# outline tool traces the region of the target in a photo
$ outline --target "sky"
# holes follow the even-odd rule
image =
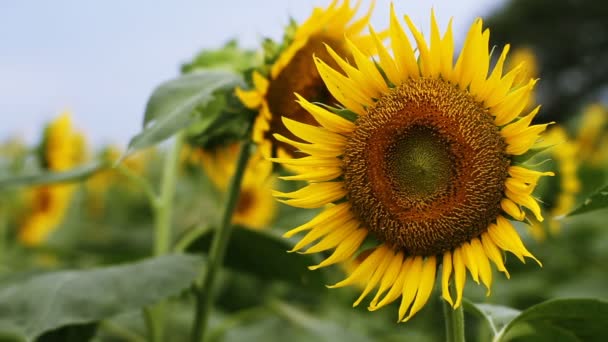
[[[290,16],[301,22],[309,16],[314,6],[327,6],[330,0],[222,0],[125,1],[117,0],[93,1],[64,0],[44,1],[26,1],[8,0],[0,2],[0,124],[0,141],[15,136],[21,137],[28,143],[37,143],[45,124],[66,109],[72,113],[74,125],[84,132],[92,146],[110,143],[125,147],[131,137],[139,132],[146,102],[153,89],[162,82],[178,75],[180,64],[189,61],[200,49],[220,47],[227,40],[237,38],[243,47],[257,48],[264,37],[279,39]],[[454,30],[457,44],[461,44],[468,28],[475,17],[487,15],[500,6],[504,0],[463,0],[395,1],[396,13],[408,14],[424,33],[428,32],[431,8],[435,9],[441,28],[445,28],[450,17],[454,17]],[[371,25],[378,29],[387,27],[390,0],[377,0]],[[364,8],[370,4],[370,0],[363,0]]]

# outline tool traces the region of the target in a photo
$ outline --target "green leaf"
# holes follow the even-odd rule
[[[177,293],[190,285],[196,277],[201,266],[200,258],[186,255],[170,255],[124,265],[76,271],[64,271],[48,273],[29,277],[24,280],[6,285],[0,289],[0,336],[8,335],[19,336],[21,340],[32,341],[43,333],[68,325],[84,324],[101,320],[123,312],[142,308]]]
[[[602,209],[608,208],[608,184],[601,188],[592,195],[583,201],[581,205],[566,215],[567,216],[571,216],[586,213],[597,210]]]
[[[540,335],[550,334],[560,334],[569,336],[569,339],[577,338],[583,341],[600,341],[605,339],[605,325],[608,320],[608,302],[592,299],[557,299],[547,301],[531,307],[524,311],[506,324],[498,333],[495,338],[495,341],[508,341],[515,337],[521,336],[522,332],[517,330],[527,324],[534,328],[535,334]],[[552,328],[542,328],[549,324]]]
[[[292,242],[267,231],[257,231],[241,227],[235,227],[231,235],[224,262],[226,266],[232,269],[248,273],[263,279],[282,280],[309,289],[319,290],[324,288],[325,278],[321,270],[312,271],[308,270],[307,266],[318,264],[319,260],[317,256],[286,252],[294,247]],[[204,234],[189,247],[188,251],[201,251],[206,253],[210,247],[213,235],[212,230]]]
[[[232,92],[222,96],[218,96],[214,102],[212,109],[207,109],[204,111],[197,109],[197,114],[200,119],[187,128],[187,136],[190,144],[210,150],[214,149],[217,145],[224,146],[228,143],[244,138],[248,133],[249,124],[252,120],[255,113],[245,108]],[[210,112],[214,114],[209,115]]]
[[[129,146],[129,152],[156,144],[170,137],[179,131],[195,123],[199,118],[197,110],[203,113],[205,117],[215,117],[222,109],[217,103],[224,100],[217,94],[232,93],[236,85],[243,86],[243,81],[241,76],[233,72],[225,70],[213,70],[202,70],[165,82],[155,89],[148,102],[143,123],[143,131],[131,139]]]
[[[500,305],[486,304],[476,304],[464,299],[463,302],[463,308],[468,312],[484,320],[488,325],[495,336],[507,324],[520,314],[521,311]]]
[[[363,342],[372,341],[371,338],[361,333],[353,332],[351,328],[344,327],[328,320],[320,319],[308,313],[303,311],[296,307],[283,302],[275,301],[269,304],[278,314],[296,326],[310,333],[315,340],[324,341],[338,341]]]
[[[23,186],[41,185],[46,184],[60,183],[81,181],[87,178],[102,169],[109,166],[103,162],[96,162],[85,166],[77,167],[67,171],[61,172],[40,172],[35,174],[23,175],[0,179],[0,190],[12,187]]]
[[[212,68],[225,69],[238,72],[242,72],[253,67],[257,61],[258,57],[254,51],[250,50],[245,50],[239,47],[236,40],[229,40],[222,48],[213,50],[206,49],[201,51],[193,60],[192,62],[184,64],[181,69],[182,73],[189,73],[202,68]]]

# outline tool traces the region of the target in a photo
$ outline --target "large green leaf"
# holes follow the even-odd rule
[[[608,320],[608,302],[594,299],[556,299],[547,301],[531,307],[520,313],[516,310],[497,305],[479,304],[467,304],[466,308],[475,314],[482,315],[489,324],[494,334],[494,341],[508,341],[512,340],[523,341],[534,340],[538,341],[553,340],[576,341],[604,341],[604,326]]]
[[[608,208],[608,185],[605,185],[592,195],[586,199],[584,201],[581,205],[568,214],[566,215],[571,216],[585,213],[601,209],[605,209]]]
[[[307,288],[317,290],[322,289],[325,284],[325,278],[322,270],[311,271],[306,267],[319,263],[318,256],[286,252],[294,247],[292,242],[277,235],[272,232],[262,231],[257,231],[241,227],[235,227],[231,235],[224,262],[228,268],[248,273],[264,279],[281,280]],[[189,247],[189,251],[201,251],[206,253],[210,249],[213,233],[210,229]]]
[[[143,124],[143,131],[131,139],[128,150],[132,151],[150,146],[160,142],[170,137],[179,131],[196,122],[200,117],[198,112],[203,112],[203,118],[215,117],[223,108],[218,105],[218,101],[222,102],[226,92],[232,93],[235,86],[244,84],[242,78],[239,74],[226,70],[199,70],[193,73],[181,76],[175,79],[165,82],[155,89],[148,102],[145,113]]]
[[[27,186],[47,184],[69,182],[76,182],[87,178],[103,168],[109,166],[105,163],[101,162],[95,162],[88,165],[77,167],[67,171],[61,172],[40,172],[35,174],[23,175],[0,179],[0,190],[11,187],[22,186]]]
[[[4,285],[0,290],[0,339],[19,336],[18,340],[32,341],[45,332],[69,325],[75,325],[98,321],[126,311],[135,310],[152,304],[177,293],[190,285],[197,275],[201,266],[201,258],[185,255],[170,255],[125,265],[76,271],[61,271],[27,277],[23,280]]]

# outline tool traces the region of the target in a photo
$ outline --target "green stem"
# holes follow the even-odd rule
[[[7,228],[8,224],[7,222],[8,220],[4,214],[4,211],[0,209],[0,274],[3,272],[4,254],[8,246],[7,241],[7,235],[8,230]],[[5,203],[0,203],[1,206]]]
[[[463,309],[462,305],[455,309],[446,301],[442,299],[446,331],[446,342],[465,342],[464,325],[464,316]]]
[[[195,289],[196,297],[196,303],[194,323],[192,333],[192,342],[197,342],[204,341],[211,305],[215,290],[216,277],[221,266],[225,255],[226,249],[232,230],[231,219],[239,196],[241,183],[250,153],[250,142],[247,141],[242,144],[239,154],[236,169],[231,181],[228,191],[228,195],[222,216],[222,220],[214,235],[208,260],[206,272],[201,286]]]
[[[169,151],[165,158],[159,196],[154,195],[153,207],[155,216],[154,247],[154,256],[160,256],[166,254],[170,251],[171,239],[171,226],[173,207],[173,199],[175,194],[177,179],[179,168],[179,158],[184,140],[184,133],[180,132],[176,134],[173,146]],[[166,303],[163,301],[145,309],[144,310],[144,316],[148,329],[149,337],[152,342],[160,342],[164,340],[164,320]],[[151,186],[146,186],[148,194],[148,196],[152,196],[153,192]]]

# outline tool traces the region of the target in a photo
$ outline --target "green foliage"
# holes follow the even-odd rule
[[[306,267],[320,263],[318,256],[293,253],[288,253],[294,246],[292,242],[279,236],[272,232],[258,231],[236,226],[231,235],[225,259],[225,266],[237,271],[247,273],[266,280],[279,280],[310,290],[319,291],[323,289],[326,282],[323,271],[319,270],[312,272]],[[212,230],[209,230],[190,246],[189,251],[200,251],[207,252],[210,247],[213,235]]]
[[[183,64],[181,68],[182,73],[190,73],[200,69],[210,68],[223,69],[238,72],[243,72],[253,67],[258,61],[259,56],[253,50],[244,50],[239,48],[237,40],[230,40],[221,48],[212,50],[208,49],[202,50],[191,62]]]
[[[475,304],[469,303],[466,307],[470,312],[483,319],[490,327],[495,342],[527,339],[532,337],[536,340],[553,340],[594,341],[600,341],[603,333],[603,324],[608,321],[608,302],[594,299],[555,299],[535,305],[521,312],[504,306],[487,304]]]
[[[587,102],[601,98],[601,92],[608,83],[608,67],[605,62],[608,51],[608,35],[599,33],[608,31],[608,23],[605,19],[608,14],[608,3],[604,1],[588,0],[573,1],[567,0],[510,0],[490,14],[483,26],[491,27],[491,42],[501,47],[508,43],[514,47],[528,47],[533,49],[538,58],[540,77],[539,88],[539,102],[544,105],[541,114],[558,121],[568,118]]]
[[[0,331],[5,331],[5,335],[17,336],[22,340],[31,341],[45,332],[65,326],[82,324],[102,320],[123,312],[138,309],[175,294],[189,286],[197,275],[201,265],[199,257],[184,255],[168,255],[131,264],[78,271],[63,271],[29,276],[24,279],[20,277],[15,282],[5,281],[0,289]]]
[[[193,73],[181,76],[175,79],[165,82],[155,89],[148,102],[143,120],[143,131],[132,138],[129,144],[129,150],[133,151],[154,145],[170,137],[179,131],[192,125],[202,125],[201,134],[207,132],[212,123],[218,121],[223,112],[224,96],[233,92],[235,86],[242,86],[243,82],[241,76],[233,72],[225,70],[213,70],[199,70]]]
[[[2,179],[0,179],[0,190],[12,187],[23,186],[28,186],[48,184],[68,182],[77,182],[85,179],[104,168],[108,167],[107,163],[99,162],[95,162],[90,164],[73,168],[73,169],[63,172],[56,172],[44,171],[33,174],[13,176]]]
[[[567,216],[571,216],[586,213],[597,210],[604,209],[608,208],[608,185],[606,185],[600,189],[592,195],[586,199],[584,201],[581,205],[569,213],[568,212]]]

